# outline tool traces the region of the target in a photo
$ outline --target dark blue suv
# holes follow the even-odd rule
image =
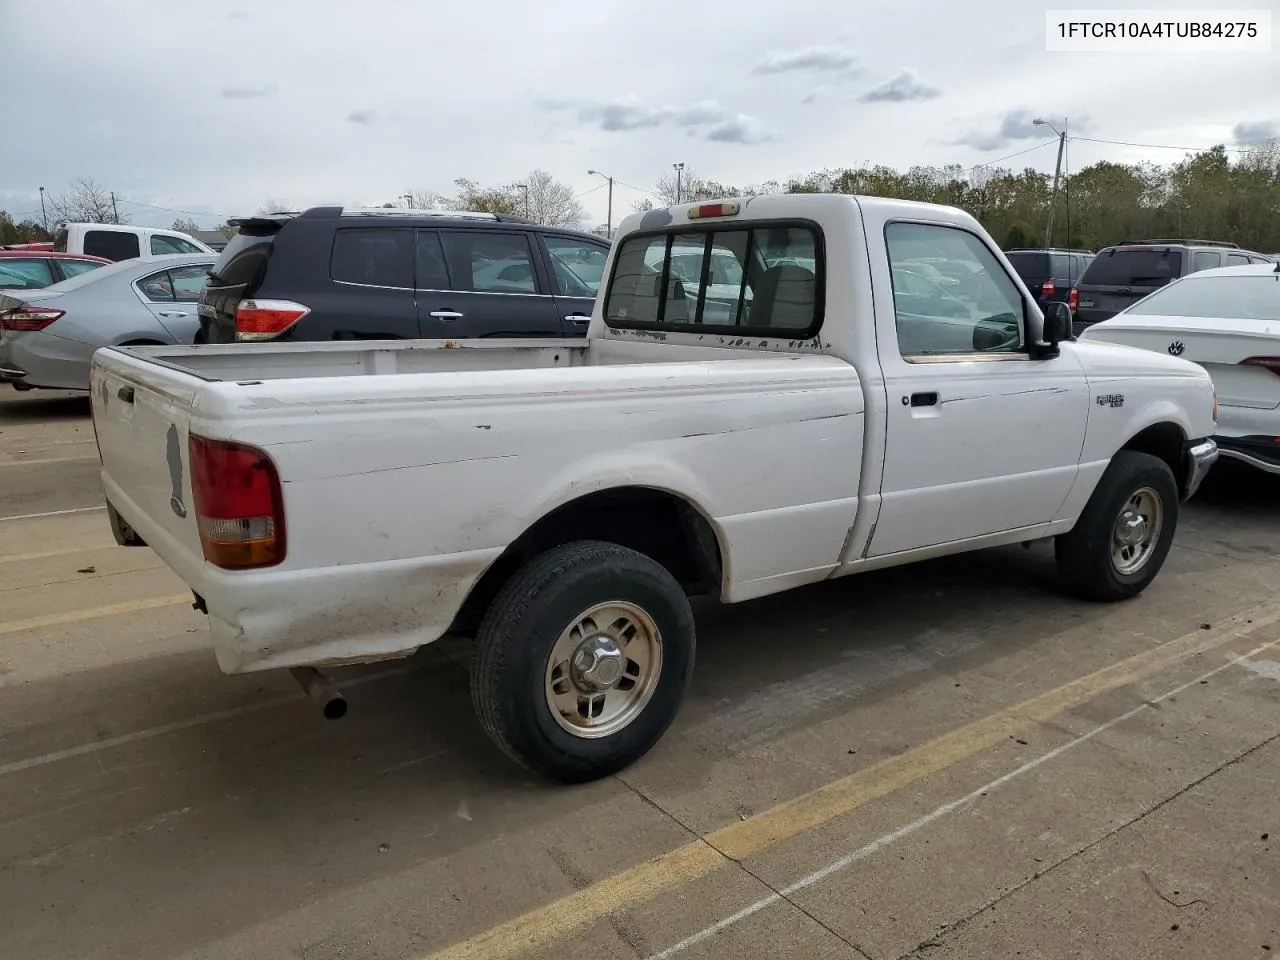
[[[1041,304],[1054,301],[1067,303],[1074,317],[1077,308],[1075,288],[1081,276],[1096,255],[1091,251],[1054,248],[1018,249],[1006,251],[1005,255],[1028,288]]]
[[[499,214],[396,209],[318,207],[299,214],[282,213],[230,221],[238,228],[211,271],[199,304],[201,327],[196,343],[220,343],[269,340],[306,341],[418,338],[435,339],[494,337],[584,337],[609,251],[609,241],[594,235]]]

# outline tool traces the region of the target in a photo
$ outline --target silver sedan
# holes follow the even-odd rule
[[[143,261],[135,259],[105,266],[39,290],[15,291],[0,295],[0,383],[10,382],[19,390],[38,388],[88,390],[90,363],[94,351],[104,346],[128,344],[191,344],[199,327],[197,300],[218,254],[201,253],[171,255]]]

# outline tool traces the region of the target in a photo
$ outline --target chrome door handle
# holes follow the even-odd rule
[[[431,311],[430,316],[441,319],[448,320],[457,319],[463,317],[462,313],[450,310],[441,310],[439,311]]]
[[[567,322],[577,324],[582,324],[589,323],[591,318],[589,315],[568,315],[563,318]]]
[[[167,318],[176,318],[189,316],[189,312],[181,311],[160,311],[159,316]]]

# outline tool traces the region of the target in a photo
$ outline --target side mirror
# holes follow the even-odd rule
[[[1064,303],[1057,301],[1051,301],[1043,305],[1044,322],[1043,327],[1043,341],[1051,346],[1055,346],[1062,342],[1071,340],[1073,335],[1073,323],[1070,308]]]

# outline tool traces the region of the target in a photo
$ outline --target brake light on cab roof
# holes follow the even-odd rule
[[[716,217],[735,216],[740,212],[740,204],[736,202],[703,203],[688,210],[688,219],[703,219]]]

